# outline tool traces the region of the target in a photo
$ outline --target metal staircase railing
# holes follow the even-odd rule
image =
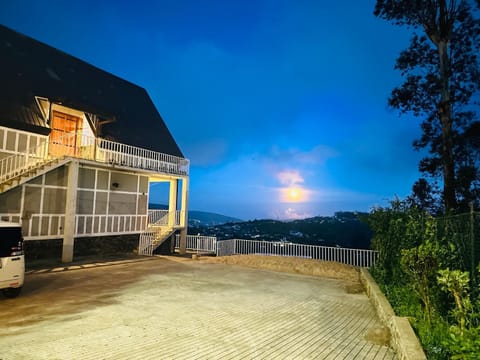
[[[148,225],[146,230],[141,233],[140,236],[138,250],[138,255],[152,256],[155,249],[156,249],[166,240],[173,235],[176,230],[173,226],[165,226],[168,222],[169,215],[169,211],[162,211],[156,213],[164,215],[160,217],[157,216],[156,221]],[[149,214],[149,219],[151,216]]]
[[[39,145],[27,149],[26,152],[12,155],[4,158],[0,160],[0,191],[1,193],[28,181],[33,178],[60,166],[69,161],[63,156],[59,156],[49,155],[49,141],[47,139],[42,141]]]

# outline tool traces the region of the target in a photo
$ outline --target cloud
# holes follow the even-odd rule
[[[286,171],[281,171],[277,173],[277,177],[279,181],[282,185],[288,186],[288,187],[303,183],[304,183],[304,179],[297,170],[284,170]]]
[[[304,151],[297,148],[293,148],[283,149],[276,145],[272,147],[269,154],[272,159],[277,163],[295,164],[304,165],[312,165],[323,164],[329,159],[336,157],[339,153],[333,148],[323,144],[319,144],[308,150]]]

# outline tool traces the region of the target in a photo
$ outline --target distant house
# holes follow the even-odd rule
[[[63,262],[72,261],[75,243],[86,237],[99,237],[115,235],[139,234],[139,254],[149,255],[164,240],[179,232],[182,240],[180,250],[185,251],[187,226],[189,174],[189,162],[183,155],[145,89],[106,72],[56,49],[0,25],[0,220],[21,222],[26,241],[63,239]],[[150,183],[166,181],[169,185],[169,210],[148,211]]]

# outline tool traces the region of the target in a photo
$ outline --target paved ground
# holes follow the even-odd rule
[[[391,349],[365,340],[365,334],[380,325],[365,294],[347,294],[341,281],[302,275],[288,274],[221,264],[211,264],[194,261],[174,261],[163,258],[149,258],[144,260],[113,265],[105,264],[92,264],[78,270],[38,272],[27,276],[24,291],[20,297],[12,300],[0,299],[0,360],[21,359],[284,359],[395,359]]]

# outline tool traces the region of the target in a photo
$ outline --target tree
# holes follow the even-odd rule
[[[475,122],[477,114],[473,99],[480,91],[480,67],[478,53],[480,46],[480,21],[473,16],[472,6],[468,0],[377,0],[374,12],[375,16],[412,29],[413,33],[409,47],[400,53],[395,66],[405,78],[405,82],[393,90],[389,99],[389,105],[399,110],[401,114],[410,113],[422,119],[422,137],[414,142],[415,149],[428,149],[428,155],[419,163],[419,169],[431,179],[441,178],[443,184],[442,195],[445,210],[458,209],[459,203],[470,201],[478,186],[478,156],[472,155],[472,151],[479,151],[476,147],[468,146],[469,130]]]

